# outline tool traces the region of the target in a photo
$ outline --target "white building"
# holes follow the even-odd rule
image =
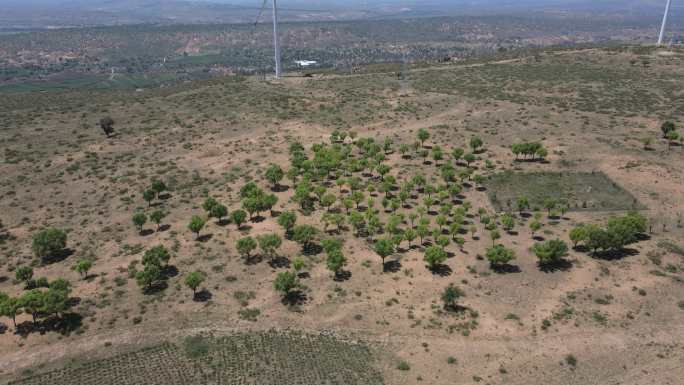
[[[318,64],[317,63],[317,61],[307,60],[298,60],[294,62],[299,65],[301,67],[307,67]]]

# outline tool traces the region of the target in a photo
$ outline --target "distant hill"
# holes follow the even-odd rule
[[[0,29],[139,24],[175,24],[238,23],[253,22],[262,4],[262,0],[24,0],[3,0],[2,12],[0,12]],[[662,11],[664,1],[648,0],[609,0],[605,1],[571,0],[383,0],[376,1],[359,0],[281,0],[279,4],[281,9],[281,18],[285,21],[321,21],[407,17],[501,14],[559,13],[590,14],[604,13],[611,16],[633,18],[659,15]],[[673,10],[673,19],[684,19],[684,6],[674,5]]]

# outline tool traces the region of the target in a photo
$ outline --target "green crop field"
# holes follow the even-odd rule
[[[382,377],[373,366],[374,358],[366,345],[342,341],[330,336],[274,332],[258,332],[254,333],[243,333],[218,338],[197,336],[188,338],[181,344],[165,344],[100,360],[92,361],[19,380],[11,384],[68,384],[72,385],[91,384],[240,384],[268,385],[309,384],[351,385],[384,384]]]
[[[632,195],[601,172],[578,172],[574,173],[554,172],[520,173],[505,172],[490,177],[486,183],[489,199],[498,211],[509,209],[515,209],[517,199],[523,197],[527,198],[533,210],[543,210],[545,200],[552,199],[559,203],[565,202],[569,211],[614,211],[643,209],[643,207]]]

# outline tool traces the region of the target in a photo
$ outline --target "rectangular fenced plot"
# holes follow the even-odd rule
[[[549,198],[560,204],[564,203],[569,211],[623,211],[644,209],[645,207],[637,201],[635,197],[612,180],[602,172],[543,172],[521,173],[507,171],[491,176],[485,183],[490,201],[498,211],[511,210],[517,210],[517,199],[524,197],[529,201],[531,210],[545,210],[545,203]]]

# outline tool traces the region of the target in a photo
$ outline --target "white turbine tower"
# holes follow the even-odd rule
[[[662,43],[664,36],[667,21],[670,8],[671,4],[671,0],[667,0],[665,11],[663,18],[661,27],[658,40],[657,45],[662,45]]]
[[[281,56],[280,47],[279,35],[278,28],[278,17],[277,0],[272,0],[273,32],[274,43],[275,59],[275,77],[280,78],[282,74]],[[264,0],[263,2],[255,23],[254,22],[255,28],[258,23],[261,16],[269,0]]]
[[[282,74],[281,59],[280,47],[278,27],[278,21],[277,0],[273,0],[273,30],[274,40],[275,62],[275,77],[280,78]],[[668,0],[668,6],[670,1]]]

